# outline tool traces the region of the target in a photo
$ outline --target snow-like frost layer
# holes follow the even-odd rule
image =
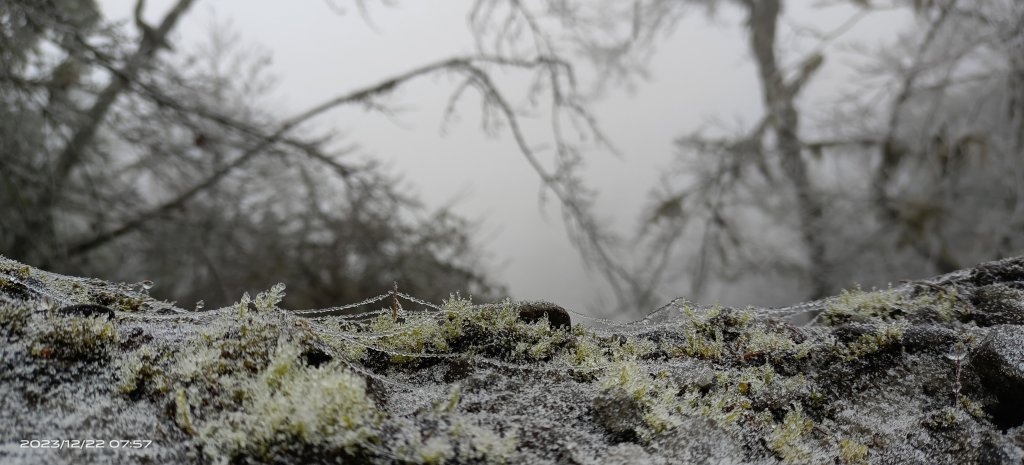
[[[0,463],[463,463],[616,464],[735,463],[1021,463],[1024,416],[1005,412],[1020,405],[1011,395],[1024,389],[1022,371],[1007,368],[1024,364],[1014,342],[1024,343],[1024,321],[1014,320],[1024,282],[1024,259],[1005,260],[913,285],[875,292],[851,291],[827,300],[783,309],[731,309],[676,300],[638,322],[621,323],[573,314],[573,328],[554,329],[547,321],[524,322],[514,301],[479,306],[459,297],[439,305],[398,294],[411,307],[394,314],[391,308],[354,313],[359,307],[392,302],[388,293],[338,308],[298,311],[280,309],[283,285],[217,310],[189,311],[147,297],[143,286],[61,276],[0,258],[0,432]],[[108,447],[87,449],[24,448],[21,440],[104,440]],[[115,317],[74,314],[75,303],[109,306]],[[110,441],[153,440],[147,448],[111,448]],[[961,389],[953,394],[954,363],[962,363]],[[966,349],[967,356],[948,358],[949,351]]]

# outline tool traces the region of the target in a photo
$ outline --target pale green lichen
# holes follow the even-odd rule
[[[752,319],[752,313],[748,311],[738,311],[724,308],[718,305],[702,309],[697,309],[689,305],[684,305],[681,310],[683,317],[682,326],[679,331],[684,335],[685,340],[684,344],[665,347],[666,351],[676,357],[687,357],[708,360],[719,360],[731,351],[727,348],[724,334],[725,330],[744,333],[749,332]]]
[[[638,427],[636,432],[639,437],[646,441],[658,434],[666,431],[679,424],[680,420],[677,414],[679,410],[678,391],[664,375],[656,375],[653,379],[647,369],[639,365],[635,360],[628,359],[614,362],[605,372],[603,377],[597,382],[602,392],[624,392],[639,406],[644,423],[643,427]]]
[[[123,394],[136,394],[148,388],[156,392],[165,393],[169,390],[168,380],[158,369],[154,362],[159,359],[159,352],[150,347],[145,347],[130,355],[122,367],[119,378],[118,390]]]
[[[783,376],[778,374],[770,364],[742,368],[730,378],[721,383],[728,385],[734,385],[741,394],[755,396],[776,387],[789,392],[801,391],[807,386],[805,376],[801,373],[791,376]]]
[[[637,362],[632,360],[627,360],[616,363],[611,367],[605,371],[605,375],[598,383],[599,387],[604,390],[609,390],[613,388],[621,388],[635,400],[642,400],[653,388],[650,377],[646,370],[637,364]]]
[[[861,465],[866,464],[869,450],[867,446],[853,440],[844,438],[839,441],[839,457],[842,463],[852,465]]]
[[[517,435],[513,432],[502,435],[469,421],[462,417],[453,417],[447,425],[446,432],[451,439],[454,455],[457,459],[457,463],[478,463],[498,465],[506,463],[516,450],[518,443]]]
[[[369,333],[388,335],[378,338],[375,348],[394,353],[390,358],[392,363],[400,364],[418,361],[419,357],[415,355],[403,355],[402,353],[424,354],[433,353],[446,353],[450,351],[445,333],[436,319],[428,316],[421,316],[406,323],[397,322],[391,315],[384,314],[373,320],[369,328]]]
[[[106,306],[117,311],[128,312],[136,312],[141,310],[147,301],[146,297],[141,295],[135,295],[124,292],[116,292],[111,290],[99,289],[88,292],[89,300],[98,304]]]
[[[331,363],[319,368],[308,366],[303,360],[303,351],[316,337],[310,326],[276,308],[283,295],[283,286],[276,286],[252,299],[247,295],[234,305],[234,311],[221,317],[199,334],[189,339],[180,350],[140,350],[133,354],[122,371],[120,390],[128,395],[173,392],[175,423],[186,433],[195,436],[209,460],[224,463],[251,458],[260,462],[284,456],[302,457],[309,447],[317,447],[346,456],[358,454],[361,448],[374,439],[381,415],[367,393],[364,380],[342,365]],[[193,410],[192,405],[204,405],[202,413]]]
[[[800,399],[809,395],[807,381],[803,375],[785,376],[776,373],[770,365],[764,365],[716,372],[714,384],[705,392],[698,388],[687,388],[682,396],[681,413],[688,415],[696,415],[711,419],[721,425],[773,425],[771,412],[754,410],[755,403],[774,405],[781,399]]]
[[[893,289],[865,292],[858,287],[851,290],[843,290],[840,295],[829,299],[821,320],[830,326],[853,321],[867,321],[873,319],[889,322],[913,315],[941,322],[949,322],[958,317],[967,310],[953,289],[927,293],[911,298]]]
[[[220,463],[277,460],[283,457],[301,458],[312,449],[339,457],[356,457],[376,446],[386,414],[379,410],[367,391],[365,381],[337,360],[314,369],[303,361],[303,350],[319,338],[314,328],[277,309],[284,287],[276,287],[251,299],[247,294],[227,313],[187,343],[182,350],[154,354],[143,349],[132,355],[121,377],[121,391],[128,394],[174,392],[174,422],[185,432],[195,436],[208,460]],[[531,324],[519,322],[515,308],[507,303],[496,309],[480,309],[461,299],[452,299],[439,315],[422,315],[399,322],[387,314],[369,323],[365,330],[374,337],[322,339],[329,346],[344,351],[348,345],[361,345],[390,354],[389,363],[406,364],[431,354],[451,352],[453,343],[468,352],[494,353],[509,359],[540,359],[557,352],[570,336],[567,332],[552,330],[545,321]],[[477,425],[456,412],[460,394],[457,388],[431,414],[433,423],[442,425],[443,434],[397,447],[413,463],[444,463],[450,460],[502,464],[518,445],[514,433],[499,434]],[[531,342],[524,350],[510,349],[516,340]],[[205,414],[195,414],[190,405],[204,404]],[[419,432],[412,431],[402,437],[420,437]]]
[[[596,370],[610,363],[604,347],[598,343],[595,335],[580,326],[573,329],[575,340],[571,348],[562,352],[557,361],[575,368],[574,373],[584,381],[592,379],[595,375]]]
[[[952,430],[969,422],[969,414],[961,409],[950,406],[946,406],[926,416],[922,423],[927,428],[939,431],[948,430]]]
[[[742,419],[750,410],[752,405],[750,398],[734,390],[718,390],[704,394],[694,390],[688,390],[683,397],[683,412],[711,419],[722,425],[733,425]]]
[[[750,313],[721,308],[684,308],[678,336],[657,344],[645,336],[607,337],[578,325],[571,332],[553,329],[545,318],[533,323],[520,321],[516,304],[476,305],[457,296],[445,302],[439,312],[404,313],[397,319],[388,312],[366,323],[346,324],[342,332],[322,332],[316,323],[298,319],[277,308],[285,289],[279,285],[252,298],[245,294],[231,309],[180,348],[145,348],[130,354],[123,368],[119,390],[129,395],[171,395],[174,425],[195,438],[208,460],[215,462],[279,460],[280,456],[302,458],[310,449],[352,458],[378,447],[387,423],[402,430],[400,443],[387,447],[405,462],[430,464],[454,462],[502,463],[518,447],[515,433],[496,433],[459,412],[461,393],[458,384],[413,422],[395,423],[370,397],[363,378],[347,368],[347,363],[367,362],[371,352],[387,355],[382,369],[430,361],[431,356],[454,354],[494,357],[513,363],[548,362],[568,368],[580,381],[594,383],[601,392],[624,391],[640,410],[637,437],[646,443],[680,425],[690,415],[708,417],[724,428],[754,428],[765,431],[765,445],[782,460],[796,464],[808,458],[813,423],[804,415],[802,401],[814,398],[803,375],[783,376],[772,365],[805,359],[822,341],[795,342],[790,334],[752,319]],[[676,385],[664,370],[653,372],[641,361],[649,357],[688,358],[715,363],[713,384],[704,388]],[[848,344],[830,343],[849,361],[898,344],[904,325],[892,322]],[[329,347],[335,360],[317,368],[305,364],[302,354],[316,342]],[[845,302],[860,311],[874,312],[890,297],[848,296]],[[843,443],[833,449],[834,459],[858,464],[859,443]],[[780,424],[764,406],[776,407],[779,399],[793,403]]]
[[[455,353],[496,357],[512,362],[549,361],[567,366],[585,382],[595,382],[602,393],[620,389],[637,403],[643,423],[635,432],[645,442],[679,425],[685,415],[702,415],[726,425],[766,421],[752,406],[757,396],[784,392],[801,393],[806,389],[803,376],[779,376],[769,364],[720,370],[711,392],[682,391],[664,372],[651,373],[638,361],[660,350],[669,356],[726,361],[744,361],[743,354],[763,351],[782,352],[778,357],[804,357],[812,343],[796,343],[781,333],[751,323],[748,312],[739,313],[715,307],[690,314],[682,329],[684,344],[661,347],[645,337],[607,338],[579,326],[571,332],[552,329],[545,319],[532,324],[519,320],[517,307],[509,301],[497,305],[479,306],[458,297],[446,301],[439,313],[406,313],[398,320],[387,312],[364,325],[351,325],[349,334],[323,338],[335,351],[368,354],[367,348],[386,355],[388,364],[403,365],[428,360],[431,356]],[[217,384],[226,397],[212,402],[234,412],[230,417],[197,419],[198,436],[214,456],[234,457],[288,453],[268,436],[287,437],[321,448],[342,447],[339,443],[323,443],[318,420],[293,421],[289,418],[317,418],[294,411],[299,406],[283,392],[310,390],[287,381],[312,368],[303,366],[297,348],[316,336],[307,329],[285,332],[274,307],[279,299],[259,296],[255,300],[244,297],[236,306],[237,313],[196,339],[188,355],[177,359],[169,371],[181,380],[198,385]],[[441,435],[408,434],[411,439],[394,449],[407,461],[418,463],[442,463],[453,460],[480,460],[497,463],[514,448],[514,437],[480,428],[456,412],[460,392],[454,388],[446,401],[435,404],[430,421],[445,432]],[[364,421],[366,435],[347,444],[357,449],[374,441],[374,431],[385,416],[370,403],[365,411],[373,417]],[[270,430],[254,431],[239,418],[272,418]],[[727,344],[724,328],[734,333]]]
[[[0,304],[0,334],[7,338],[19,337],[25,334],[31,315],[31,308],[25,305],[4,302]]]
[[[42,324],[43,330],[37,334],[30,348],[30,353],[34,356],[48,359],[52,358],[70,361],[83,361],[96,360],[107,356],[112,348],[116,346],[119,340],[117,331],[113,323],[104,319],[93,317],[65,316],[49,312]]]
[[[983,410],[982,406],[977,402],[965,396],[960,396],[959,400],[959,404],[963,411],[970,415],[977,420],[991,421],[991,416]]]
[[[189,403],[188,396],[184,388],[178,388],[175,394],[174,400],[175,408],[175,423],[185,432],[191,436],[196,436],[196,431],[193,425],[191,409],[191,404]]]
[[[582,382],[595,381],[602,392],[614,397],[620,391],[638,406],[643,423],[636,431],[638,437],[646,441],[679,425],[687,415],[706,417],[725,427],[754,426],[768,428],[775,424],[769,411],[754,411],[754,404],[777,407],[778,400],[800,402],[811,397],[812,391],[805,377],[798,373],[792,376],[779,375],[770,363],[759,362],[754,366],[742,366],[758,356],[769,362],[780,363],[805,359],[819,342],[808,340],[798,343],[780,330],[774,330],[752,320],[749,312],[738,312],[718,307],[698,309],[687,306],[682,309],[683,317],[678,331],[681,341],[671,337],[658,345],[644,337],[604,338],[584,329],[575,329],[572,345],[554,360],[569,366]],[[715,362],[714,381],[710,386],[677,385],[664,370],[652,373],[639,361],[648,356],[692,359]]]
[[[276,352],[273,360],[265,371],[241,384],[240,408],[214,415],[200,426],[198,437],[210,459],[234,458],[249,456],[263,459],[287,455],[302,456],[304,447],[313,446],[337,453],[356,454],[366,444],[376,437],[381,415],[366,391],[365,383],[359,376],[335,366],[314,369],[304,365],[298,360],[299,350],[294,345],[283,344]]]
[[[654,449],[690,422],[712,426],[720,434],[745,439],[744,459],[798,463],[859,463],[887,459],[885,447],[874,441],[879,417],[850,398],[833,376],[872,377],[853,380],[888,394],[880,384],[912,371],[912,364],[934,354],[928,351],[902,351],[907,324],[955,318],[965,305],[953,293],[922,287],[917,291],[847,292],[830,303],[824,319],[843,328],[812,326],[800,328],[728,308],[684,306],[676,321],[593,329],[577,324],[569,331],[553,328],[546,319],[524,323],[514,302],[480,305],[455,296],[437,310],[388,312],[375,319],[302,318],[279,308],[285,289],[279,285],[210,314],[118,314],[118,321],[58,315],[51,309],[0,303],[0,336],[7,333],[15,362],[54,368],[49,359],[81,360],[110,356],[111,366],[121,370],[115,389],[139,407],[155,406],[162,428],[187,443],[204,463],[241,463],[321,461],[407,463],[495,463],[532,457],[538,446],[535,431],[520,442],[514,429],[521,419],[506,421],[506,411],[519,416],[536,394],[556,405],[613,394],[637,407],[627,424],[637,435],[625,434],[601,421],[616,440],[630,439]],[[927,410],[903,416],[893,430],[911,424],[933,438],[962,437],[989,422],[982,390],[977,396],[937,411],[934,404],[920,404]],[[104,295],[92,281],[60,281],[37,273],[39,281],[63,301],[84,302]],[[130,335],[142,325],[152,325],[156,342]],[[873,431],[849,427],[852,415]],[[170,321],[187,329],[160,327]],[[120,342],[118,328],[128,339]]]
[[[713,336],[709,337],[699,330],[695,328],[688,328],[684,330],[686,342],[684,345],[676,346],[671,349],[673,354],[680,357],[694,357],[709,360],[716,360],[722,357],[725,352],[724,340],[722,331],[719,329],[713,329]]]
[[[830,299],[822,316],[823,321],[830,324],[836,324],[852,320],[872,318],[889,318],[898,311],[903,300],[899,294],[892,290],[878,290],[871,292],[865,292],[858,287],[851,290],[844,290],[837,296]]]
[[[653,353],[658,347],[655,343],[647,339],[632,337],[627,337],[625,341],[615,353],[616,360],[629,359],[642,359]]]
[[[840,350],[845,360],[850,361],[885,350],[891,347],[898,346],[908,325],[903,321],[894,323],[881,325],[869,334],[861,334],[858,339],[846,345],[840,346]]]
[[[813,341],[806,341],[799,343],[794,342],[792,338],[778,332],[768,331],[761,327],[756,327],[740,336],[739,341],[742,359],[751,359],[755,357],[765,356],[774,361],[780,361],[787,357],[792,357],[798,360],[806,358],[813,347]]]
[[[501,435],[484,426],[471,420],[457,410],[461,399],[461,386],[456,384],[451,387],[447,398],[434,403],[432,409],[417,416],[418,420],[425,421],[425,425],[417,426],[410,421],[401,426],[403,431],[395,448],[399,458],[406,462],[424,464],[459,463],[475,463],[499,465],[507,462],[518,446],[518,440],[514,430]],[[427,431],[423,430],[422,426],[428,426]]]
[[[433,436],[422,442],[415,448],[415,452],[413,458],[415,462],[421,463],[427,465],[435,465],[445,463],[454,458],[454,451],[449,439],[441,436]]]
[[[443,304],[440,312],[436,314],[415,314],[406,316],[405,321],[397,321],[390,315],[381,315],[372,321],[367,329],[368,334],[383,335],[374,338],[374,348],[389,354],[389,362],[397,364],[417,362],[425,355],[457,352],[471,354],[481,353],[500,357],[509,361],[534,361],[547,359],[557,353],[572,338],[568,332],[551,328],[546,318],[533,324],[520,321],[517,307],[510,300],[497,305],[475,306],[469,300],[454,296]]]
[[[814,429],[814,423],[804,415],[800,405],[795,405],[786,414],[781,424],[777,425],[771,433],[768,443],[769,447],[782,460],[787,463],[808,463],[812,457],[810,446],[803,441],[804,437]]]
[[[515,452],[519,444],[516,433],[498,434],[460,415],[444,415],[433,419],[430,430],[421,432],[415,426],[407,425],[402,429],[406,432],[398,438],[398,443],[391,446],[402,463],[430,464],[457,463],[477,463],[489,465],[500,465],[506,463]]]

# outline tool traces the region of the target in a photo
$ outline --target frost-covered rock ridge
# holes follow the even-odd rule
[[[281,285],[223,308],[192,312],[147,297],[145,287],[56,275],[0,257],[0,463],[482,463],[620,464],[837,463],[1022,464],[1024,453],[1024,258],[1006,259],[932,279],[878,291],[851,290],[822,301],[786,309],[736,309],[674,301],[642,321],[623,324],[569,318],[569,313],[550,303],[499,302],[480,305],[456,296],[439,307],[348,315],[300,314],[280,308],[285,288]]]

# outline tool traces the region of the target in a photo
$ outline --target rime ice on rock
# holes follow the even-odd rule
[[[4,436],[0,448],[4,463],[527,463],[531,464],[818,463],[1021,463],[1022,417],[1002,414],[1020,395],[1021,325],[978,326],[967,304],[972,297],[988,298],[993,315],[1015,309],[1014,292],[976,292],[979,286],[1019,287],[1003,269],[1021,269],[1022,259],[986,265],[983,274],[962,272],[937,279],[941,286],[906,286],[874,292],[853,290],[820,302],[783,309],[735,309],[674,301],[638,323],[621,323],[512,302],[480,305],[455,297],[440,306],[392,291],[341,307],[295,311],[281,309],[283,284],[223,308],[190,312],[111,283],[52,274],[0,258],[0,406],[0,430],[21,438],[117,438],[154,440],[153,448],[139,449],[50,450],[22,448]],[[958,399],[951,405],[951,359],[964,371]],[[394,297],[413,303],[395,319],[390,304]],[[793,326],[793,315],[809,315],[807,326]],[[572,315],[576,325],[561,324]]]

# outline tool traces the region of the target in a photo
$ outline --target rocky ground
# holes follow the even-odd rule
[[[481,306],[456,296],[437,308],[415,306],[393,313],[389,296],[369,306],[385,310],[357,315],[334,311],[300,313],[278,308],[285,290],[281,285],[222,309],[186,310],[147,297],[146,287],[55,275],[0,257],[0,463],[318,463],[729,464],[733,463],[890,464],[1022,464],[1024,453],[1024,258],[1007,259],[929,280],[878,291],[851,290],[833,298],[785,309],[736,309],[674,301],[639,322],[623,324],[586,319],[550,304],[505,302]]]

